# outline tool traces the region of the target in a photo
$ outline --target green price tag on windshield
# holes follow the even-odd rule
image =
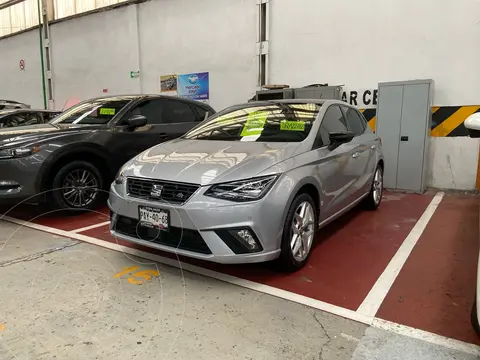
[[[289,121],[285,120],[280,122],[280,130],[285,131],[304,131],[305,129],[305,122],[303,121]]]
[[[264,128],[266,120],[268,116],[268,112],[264,111],[259,111],[257,112],[253,112],[248,115],[248,118],[240,135],[243,137],[247,136],[260,135]]]
[[[100,115],[115,115],[115,109],[113,108],[101,108],[100,111]]]

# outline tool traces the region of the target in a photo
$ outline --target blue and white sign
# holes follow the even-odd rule
[[[194,100],[203,101],[209,101],[209,74],[210,73],[206,72],[199,73],[183,74],[178,75],[177,94],[178,96]]]

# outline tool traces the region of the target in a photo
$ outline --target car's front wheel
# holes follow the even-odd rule
[[[104,179],[99,169],[94,165],[88,162],[82,161],[74,161],[65,165],[58,171],[53,180],[52,189],[52,194],[54,205],[57,209],[91,210],[97,208],[104,197],[102,191],[104,187]]]
[[[290,271],[295,271],[301,268],[306,264],[311,252],[317,226],[317,210],[314,202],[308,194],[302,193],[297,196],[292,203],[287,214],[283,230],[281,246],[281,252],[278,263],[281,270]]]

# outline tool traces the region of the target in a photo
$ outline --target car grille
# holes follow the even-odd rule
[[[139,225],[139,220],[119,215],[112,229],[118,233],[142,240],[179,249],[205,254],[211,254],[211,251],[203,239],[198,231],[194,230],[178,228],[179,227],[170,227],[168,232]]]
[[[127,188],[129,196],[134,197],[156,201],[161,201],[173,203],[183,203],[187,201],[199,187],[199,185],[189,184],[185,183],[167,182],[159,180],[129,178],[127,178]],[[152,190],[154,190],[154,185],[161,188],[161,190],[157,192],[158,196],[152,196]]]

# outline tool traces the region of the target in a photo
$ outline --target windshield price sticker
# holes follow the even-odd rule
[[[115,109],[113,108],[101,108],[100,111],[100,115],[115,115]]]
[[[268,116],[268,112],[264,111],[254,112],[250,113],[242,131],[240,136],[244,137],[247,136],[260,135],[263,130]]]
[[[280,130],[285,131],[304,131],[305,129],[305,122],[303,121],[290,121],[284,120],[280,122]]]

